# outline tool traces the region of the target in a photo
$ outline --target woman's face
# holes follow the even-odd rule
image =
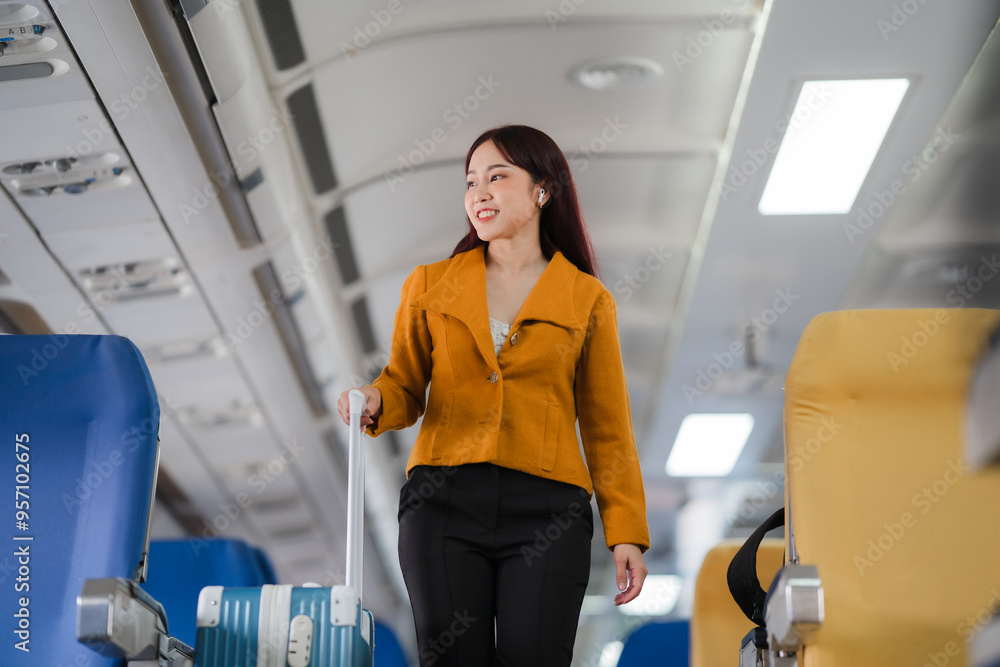
[[[514,237],[533,221],[537,224],[540,213],[538,198],[541,186],[534,184],[527,171],[510,163],[500,152],[492,141],[486,141],[475,150],[470,160],[467,176],[465,203],[466,211],[480,238],[485,241]],[[548,200],[548,192],[543,196],[543,202]]]

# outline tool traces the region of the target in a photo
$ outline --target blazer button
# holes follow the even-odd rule
[[[516,345],[518,341],[518,336],[520,335],[516,332],[510,336],[510,344],[512,345]]]
[[[498,380],[498,374],[494,371],[489,378],[490,383],[496,383]]]

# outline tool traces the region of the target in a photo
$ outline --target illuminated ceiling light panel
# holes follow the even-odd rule
[[[909,79],[806,81],[803,86],[789,121],[788,128],[780,146],[758,207],[762,215],[846,214],[850,211],[909,85]]]
[[[666,464],[666,474],[673,476],[724,476],[730,473],[739,457],[753,428],[754,422],[752,415],[744,413],[726,414],[689,414],[683,421]]]

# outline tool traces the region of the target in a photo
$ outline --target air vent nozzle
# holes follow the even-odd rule
[[[7,165],[0,172],[8,180],[10,188],[17,194],[36,197],[49,196],[60,193],[73,194],[82,194],[92,189],[101,189],[125,186],[132,182],[131,176],[125,174],[126,166],[117,164],[122,160],[118,154],[111,152],[90,158],[82,159],[71,156],[21,162]]]
[[[93,300],[106,304],[160,296],[185,296],[194,290],[189,276],[179,259],[172,256],[160,259],[140,262],[111,264],[87,269],[79,272],[81,284]]]
[[[194,429],[205,430],[238,427],[249,427],[258,428],[264,426],[264,420],[261,411],[253,402],[241,400],[224,406],[211,408],[200,406],[190,406],[178,409],[176,414],[182,423]]]
[[[224,357],[228,351],[224,341],[218,335],[207,339],[171,342],[151,347],[143,348],[142,353],[147,364],[166,363],[182,360],[186,361],[202,359],[211,359]]]

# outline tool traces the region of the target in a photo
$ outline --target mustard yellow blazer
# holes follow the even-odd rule
[[[557,251],[534,286],[513,323],[503,348],[495,355],[487,304],[484,245],[451,258],[416,268],[405,281],[394,325],[390,361],[373,383],[382,394],[382,414],[367,429],[372,436],[412,425],[423,413],[423,422],[407,464],[407,474],[418,464],[450,466],[486,462],[582,487],[596,496],[608,547],[631,542],[645,551],[649,545],[644,494],[619,343],[614,298],[599,280],[581,271]],[[575,432],[578,418],[583,444],[583,455]]]

